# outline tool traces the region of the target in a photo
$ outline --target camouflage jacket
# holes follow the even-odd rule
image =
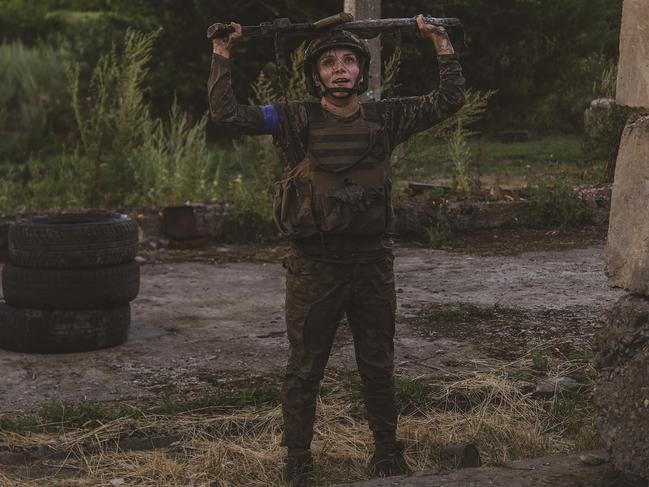
[[[240,104],[236,101],[232,88],[230,61],[214,53],[208,85],[210,115],[213,122],[220,126],[244,134],[255,135],[270,134],[279,149],[288,168],[295,166],[305,157],[308,135],[308,122],[305,102],[299,101],[273,104],[273,117],[269,120],[267,107]],[[387,99],[369,103],[377,103],[383,124],[385,136],[389,152],[414,134],[427,129],[445,119],[462,107],[465,101],[464,92],[464,80],[460,63],[455,55],[438,56],[440,75],[439,88],[425,95],[419,96]],[[379,241],[345,243],[332,246],[345,253],[345,249],[374,252],[390,248],[385,239]]]

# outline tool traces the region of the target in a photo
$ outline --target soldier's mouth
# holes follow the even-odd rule
[[[336,84],[342,84],[350,82],[350,79],[346,78],[338,78],[334,80],[335,85]]]

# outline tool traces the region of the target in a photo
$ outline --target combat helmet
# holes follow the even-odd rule
[[[358,95],[368,90],[369,78],[370,52],[365,42],[352,33],[344,30],[337,29],[328,31],[326,33],[310,42],[305,50],[303,67],[305,75],[305,80],[307,91],[313,96],[318,98],[322,95],[314,83],[313,74],[319,74],[316,66],[319,56],[323,53],[333,48],[345,47],[354,50],[359,57],[360,72],[359,79],[354,89]],[[336,88],[335,91],[341,91],[349,93],[347,89],[341,88]]]

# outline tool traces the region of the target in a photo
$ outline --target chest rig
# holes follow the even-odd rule
[[[319,235],[380,236],[391,230],[392,218],[390,163],[382,121],[377,105],[373,103],[361,104],[360,116],[351,121],[338,119],[325,113],[319,103],[306,103],[309,127],[305,158],[293,168],[279,185],[274,207],[274,220],[280,232],[289,239],[296,239]]]

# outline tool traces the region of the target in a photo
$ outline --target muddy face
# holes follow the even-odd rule
[[[340,88],[352,90],[356,85],[360,75],[360,66],[357,54],[353,50],[346,48],[334,48],[321,55],[317,63],[319,78],[314,81],[318,88],[326,87],[328,89],[335,89]],[[332,95],[338,97],[343,97],[347,95],[342,92],[333,92]]]

